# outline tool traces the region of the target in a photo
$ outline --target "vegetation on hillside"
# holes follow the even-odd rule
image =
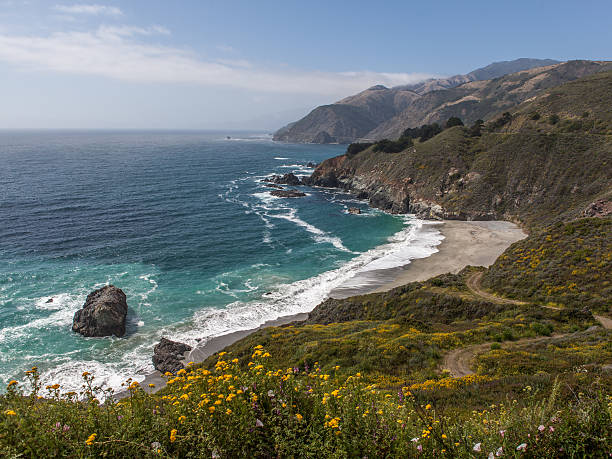
[[[507,297],[560,307],[589,308],[595,311],[609,313],[612,306],[612,219],[588,218],[565,223],[559,223],[532,234],[527,238],[515,243],[501,255],[486,273],[483,280],[485,286]]]
[[[148,395],[134,382],[128,381],[130,397],[117,403],[100,403],[103,392],[95,386],[94,376],[84,372],[84,387],[77,402],[78,394],[61,395],[56,384],[41,389],[36,368],[27,372],[32,388],[23,391],[17,382],[10,383],[7,395],[0,398],[0,454],[4,457],[28,456],[115,457],[209,457],[217,458],[286,457],[424,457],[559,456],[604,456],[610,449],[609,430],[612,413],[612,399],[594,388],[583,387],[580,394],[570,401],[564,400],[560,381],[553,381],[545,394],[540,391],[541,384],[526,386],[519,400],[502,398],[480,410],[460,416],[445,414],[443,407],[428,401],[430,389],[401,387],[391,392],[364,382],[360,372],[347,377],[339,375],[338,367],[326,372],[316,364],[310,368],[276,367],[270,364],[271,354],[260,344],[250,349],[249,363],[242,365],[230,354],[222,352],[211,369],[191,367],[168,377],[168,386],[161,395]],[[473,386],[477,378],[466,383]]]
[[[398,201],[396,208],[403,208],[403,201],[408,201],[413,212],[420,211],[419,203],[434,203],[443,209],[432,217],[520,220],[527,227],[536,226],[541,227],[554,222],[578,217],[587,206],[596,199],[610,199],[612,195],[612,118],[609,108],[612,104],[612,73],[608,72],[576,80],[502,114],[488,123],[475,123],[472,127],[454,126],[423,142],[417,141],[398,154],[388,155],[373,146],[362,145],[339,167],[323,162],[313,175],[313,181],[332,173],[336,182],[359,195],[387,193],[389,197],[381,202]],[[549,120],[555,114],[559,120],[552,125]]]

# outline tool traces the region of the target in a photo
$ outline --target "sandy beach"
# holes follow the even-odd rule
[[[438,251],[426,258],[416,259],[404,266],[387,270],[369,271],[367,275],[367,285],[363,287],[338,288],[331,291],[329,297],[340,298],[374,292],[383,292],[410,282],[422,281],[447,272],[457,273],[467,265],[488,266],[511,244],[527,236],[516,224],[503,221],[444,221],[434,223],[436,229],[445,237],[437,247]],[[309,314],[298,314],[281,317],[265,323],[256,328],[238,331],[205,340],[185,355],[185,362],[201,362],[215,353],[262,328],[285,325],[292,322],[306,320]],[[149,375],[140,383],[144,390],[155,392],[165,386],[165,378],[157,371]],[[121,399],[127,393],[121,393],[114,396]],[[149,384],[154,384],[155,388],[149,388]]]
[[[444,238],[440,244],[436,246],[437,252],[425,258],[414,259],[409,263],[403,266],[395,268],[369,271],[359,273],[353,281],[330,292],[330,297],[340,299],[362,294],[387,291],[410,282],[423,281],[444,273],[457,273],[467,265],[480,266],[490,266],[505,249],[513,243],[527,236],[517,225],[510,222],[502,221],[462,221],[448,220],[440,222],[429,222],[431,226],[442,233]]]
[[[411,282],[422,281],[444,273],[456,273],[468,265],[488,267],[513,243],[528,236],[514,223],[503,221],[445,221],[438,228],[445,237],[438,247],[438,252],[426,258],[413,260],[410,264],[398,269],[396,277],[393,281],[387,283],[372,291],[379,292],[386,291]]]

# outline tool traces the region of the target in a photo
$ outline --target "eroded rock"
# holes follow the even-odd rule
[[[72,330],[84,336],[91,337],[101,337],[114,335],[121,338],[125,333],[128,307],[125,293],[120,289],[112,285],[107,285],[89,294],[82,309],[78,310],[75,314],[73,320]]]

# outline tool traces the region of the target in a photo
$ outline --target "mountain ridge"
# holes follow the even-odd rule
[[[595,72],[598,65],[601,69],[602,64],[592,61],[571,61],[564,63],[551,60],[542,60],[521,58],[514,61],[505,61],[494,63],[465,75],[457,75],[444,79],[427,80],[413,85],[406,85],[389,88],[377,85],[332,104],[323,105],[316,108],[303,118],[280,129],[274,135],[274,140],[301,143],[350,143],[360,139],[379,140],[386,137],[397,137],[406,127],[415,127],[430,121],[424,120],[437,106],[432,102],[439,100],[438,105],[451,102],[456,103],[460,102],[458,114],[472,121],[482,116],[470,116],[472,106],[476,105],[477,98],[461,100],[479,89],[480,85],[474,82],[491,81],[509,75],[540,68],[543,72],[550,71],[555,66],[591,68],[590,73]],[[574,68],[575,76],[570,72],[561,80],[552,82],[549,87],[585,75]],[[488,105],[495,102],[493,93],[493,100],[487,100]],[[515,100],[512,105],[523,101]],[[354,108],[347,110],[347,105]]]
[[[503,219],[518,222],[526,226],[549,224],[564,218],[576,218],[596,199],[610,200],[612,193],[612,176],[608,166],[612,149],[612,118],[609,107],[612,103],[612,71],[590,75],[539,93],[483,126],[481,134],[476,135],[468,128],[457,126],[448,129],[426,141],[417,141],[396,153],[389,153],[370,146],[354,154],[347,154],[325,160],[305,182],[310,185],[340,187],[370,202],[371,206],[397,213],[414,213],[424,218],[483,220]]]

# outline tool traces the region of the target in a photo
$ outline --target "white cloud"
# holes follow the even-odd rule
[[[103,26],[98,27],[97,34],[101,39],[117,39],[125,37],[158,35],[164,35],[168,36],[172,34],[168,29],[162,26],[156,25],[144,28],[143,27],[129,26]]]
[[[75,4],[73,5],[55,5],[54,9],[63,13],[72,14],[101,15],[120,16],[124,13],[117,7],[104,5],[94,4]]]
[[[92,75],[127,81],[162,83],[186,83],[210,86],[221,86],[276,93],[315,94],[327,95],[336,97],[349,95],[375,84],[383,84],[389,86],[412,83],[434,76],[426,74],[402,73],[379,73],[364,71],[338,73],[314,71],[299,71],[262,69],[247,61],[217,61],[201,59],[196,55],[179,48],[154,44],[141,43],[136,39],[155,34],[169,35],[169,30],[159,26],[145,28],[124,26],[120,27],[101,26],[94,32],[69,32],[55,33],[48,36],[31,36],[0,34],[0,60],[31,70],[48,70],[71,74]]]

